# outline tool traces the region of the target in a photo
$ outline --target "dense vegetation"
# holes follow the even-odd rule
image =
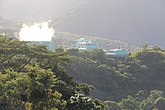
[[[47,50],[46,47],[33,45],[27,42],[21,42],[18,40],[5,38],[7,37],[0,36],[0,110],[25,110],[23,109],[30,110],[104,110],[104,105],[101,101],[92,99],[91,97],[87,97],[86,94],[90,94],[88,92],[94,88],[90,85],[82,83],[78,83],[66,72],[64,67],[70,60],[65,52],[52,52]],[[86,95],[81,94],[83,93]]]
[[[164,75],[165,69],[165,51],[160,48],[156,46],[151,49],[149,49],[146,44],[142,50],[132,53],[131,53],[129,57],[123,58],[108,56],[106,56],[102,50],[96,50],[79,52],[79,51],[75,49],[67,50],[70,55],[73,62],[71,62],[68,66],[67,64],[67,69],[74,77],[77,81],[86,83],[91,84],[95,87],[95,91],[91,94],[96,98],[98,98],[106,101],[107,100],[111,100],[116,101],[120,103],[135,103],[137,102],[140,104],[136,104],[137,107],[141,107],[139,106],[145,103],[141,103],[139,102],[145,102],[149,100],[150,95],[152,95],[153,91],[151,90],[159,90],[158,92],[163,91],[161,92],[165,91],[165,73]],[[136,95],[140,93],[138,92],[143,93],[139,96],[144,98],[141,100],[136,99]],[[146,109],[132,107],[128,109],[133,110],[140,110],[138,109],[146,110]],[[128,108],[126,109],[122,108],[122,110],[127,110]],[[161,96],[163,97],[163,92]],[[133,102],[128,102],[131,100]],[[123,104],[118,105],[123,106]],[[158,98],[154,99],[157,100]]]
[[[3,36],[0,36],[0,110],[71,110],[165,110],[165,99],[164,95],[165,87],[165,51],[156,46],[150,50],[145,45],[143,50],[131,53],[129,57],[123,58],[108,56],[101,50],[85,51],[81,52],[76,49],[71,49],[66,52],[61,48],[57,49],[56,52],[48,51],[45,46],[41,46],[33,45],[28,42],[22,42],[16,39],[9,39]],[[104,102],[95,99],[96,98],[103,100]],[[94,98],[90,97],[91,94]]]

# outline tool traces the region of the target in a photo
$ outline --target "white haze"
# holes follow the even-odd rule
[[[16,18],[21,17],[19,18],[23,17],[27,19],[32,18],[43,19],[48,20],[53,18],[53,20],[58,20],[67,15],[68,13],[73,12],[73,10],[80,6],[81,5],[86,4],[86,1],[91,1],[89,0],[0,0],[0,11],[1,15],[0,16],[7,17],[12,17]]]
[[[36,23],[32,25],[24,24],[23,24],[21,29],[19,33],[19,39],[22,41],[51,41],[52,37],[53,37],[55,32],[53,28],[49,27],[49,22],[44,22],[40,23]]]

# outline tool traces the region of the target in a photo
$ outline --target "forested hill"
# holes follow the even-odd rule
[[[138,90],[143,90],[147,92],[154,89],[163,90],[164,92],[165,88],[165,73],[164,75],[165,69],[165,51],[160,49],[160,48],[155,46],[153,49],[145,49],[141,51],[134,53],[131,54],[131,56],[124,58],[106,56],[102,50],[89,51],[79,52],[75,50],[70,50],[69,52],[72,56],[73,62],[68,65],[68,69],[69,73],[71,73],[77,81],[83,82],[94,85],[96,89],[95,93],[93,95],[98,98],[105,100],[111,99],[118,100],[123,98],[130,94],[135,94]]]
[[[9,39],[3,36],[0,36],[0,110],[104,110],[105,104],[98,100],[93,99],[89,97],[84,96],[88,94],[94,88],[90,85],[76,82],[64,69],[65,64],[69,61],[67,54],[64,52],[59,52],[61,53],[56,52],[48,51],[45,46],[39,46],[33,45],[28,42],[21,42],[16,39]]]
[[[104,100],[108,100],[110,99],[118,102],[129,95],[133,96],[132,98],[128,97],[128,99],[125,99],[124,102],[119,102],[122,103],[127,103],[132,100],[136,101],[140,104],[135,104],[137,102],[133,102],[137,107],[141,104],[149,104],[145,98],[147,99],[148,95],[149,95],[150,91],[155,90],[165,91],[165,56],[165,51],[160,48],[156,46],[151,49],[148,49],[146,45],[143,49],[143,50],[132,53],[129,57],[123,58],[118,57],[106,56],[102,50],[97,50],[80,52],[74,49],[67,52],[71,55],[71,59],[74,61],[68,65],[67,70],[68,70],[70,74],[72,74],[75,80],[89,84],[91,84],[95,87],[95,91],[91,94],[96,98],[98,98]],[[159,94],[159,92],[153,91],[152,94]],[[133,109],[133,108],[130,110],[140,110],[142,109]],[[142,107],[143,109],[141,110],[147,110],[149,110]],[[152,104],[156,103],[153,100]],[[154,100],[157,101],[157,97],[156,99],[152,99]],[[141,99],[137,99],[140,98],[141,96]],[[141,102],[144,101],[143,103]],[[126,109],[121,109],[124,110]]]
[[[56,52],[49,51],[45,46],[40,46],[32,44],[29,42],[23,42],[16,39],[9,39],[3,36],[0,36],[0,110],[154,110],[165,110],[165,104],[164,91],[165,87],[165,77],[164,73],[165,69],[165,51],[156,46],[149,50],[146,45],[143,50],[132,54],[126,58],[107,57],[102,50],[96,50],[79,52],[78,50],[74,49],[69,50],[65,53],[63,49],[56,49]],[[102,99],[103,101],[97,100]]]

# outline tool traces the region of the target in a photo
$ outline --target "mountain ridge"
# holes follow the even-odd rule
[[[71,32],[71,33],[87,35],[92,36],[98,36],[105,37],[111,39],[120,40],[131,43],[142,44],[147,43],[160,46],[165,47],[164,41],[165,41],[164,37],[165,33],[164,34],[165,22],[165,2],[162,0],[155,1],[155,0],[125,0],[126,1],[118,0],[93,0],[77,1],[73,0],[69,1],[63,0],[60,2],[57,0],[54,1],[50,0],[45,1],[37,0],[34,2],[31,0],[26,3],[19,0],[14,1],[8,0],[0,0],[0,10],[1,15],[6,16],[10,16],[10,17],[14,16],[15,18],[24,17],[27,21],[32,19],[37,20],[47,20],[52,19],[53,24],[54,28],[62,32]]]

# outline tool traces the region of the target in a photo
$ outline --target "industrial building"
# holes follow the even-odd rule
[[[98,49],[99,47],[98,43],[94,42],[93,42],[90,40],[83,38],[81,38],[75,41],[75,47],[79,49],[80,50],[85,50],[94,49]]]
[[[111,49],[105,53],[107,55],[117,57],[125,57],[129,56],[129,51],[121,49]]]

